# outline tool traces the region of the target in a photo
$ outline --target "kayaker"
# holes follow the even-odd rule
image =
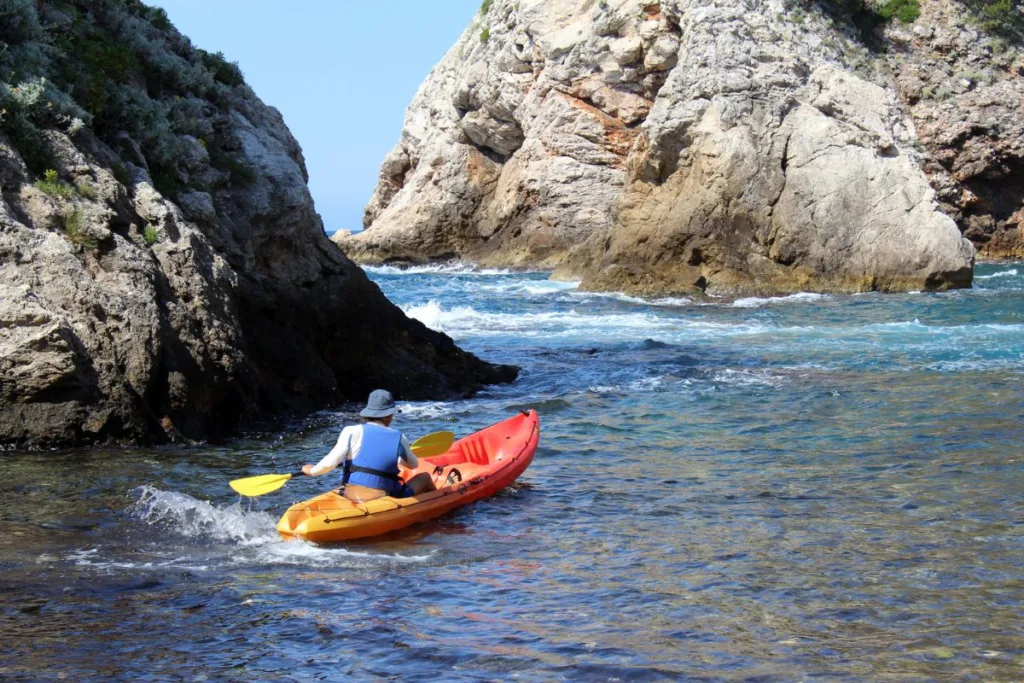
[[[407,438],[397,430],[390,427],[394,416],[398,411],[391,393],[381,388],[370,393],[366,408],[359,413],[366,420],[364,424],[348,426],[343,429],[334,448],[316,465],[306,464],[301,471],[308,476],[317,476],[328,473],[343,463],[343,496],[355,502],[364,502],[386,496],[402,498],[436,489],[429,474],[422,472],[403,484],[398,479],[400,462],[412,470],[419,464]]]

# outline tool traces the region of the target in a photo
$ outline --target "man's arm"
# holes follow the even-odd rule
[[[415,469],[419,464],[418,459],[411,449],[410,443],[406,437],[402,434],[400,445],[401,445],[399,457],[409,469]]]
[[[346,427],[342,431],[336,444],[332,450],[318,463],[314,466],[309,464],[303,466],[302,471],[308,476],[318,476],[330,472],[343,462],[350,452],[351,443],[352,427]]]

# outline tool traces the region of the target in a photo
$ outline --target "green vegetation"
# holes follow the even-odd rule
[[[164,10],[147,6],[138,0],[63,0],[57,3],[64,18],[61,22],[41,21],[35,0],[0,0],[0,133],[8,139],[37,177],[55,165],[44,131],[57,130],[73,136],[87,126],[105,143],[119,149],[118,137],[126,132],[138,145],[146,164],[163,186],[173,185],[182,152],[179,136],[184,134],[211,139],[217,114],[210,114],[209,101],[226,111],[232,89],[244,85],[244,76],[237,63],[230,62],[220,53],[211,53],[194,47],[189,40],[175,31]],[[128,182],[127,173],[118,174],[118,181]]]
[[[485,27],[481,32],[479,37],[482,43],[487,43],[490,37],[490,33],[489,28]]]
[[[198,50],[203,63],[213,74],[216,81],[231,87],[235,87],[244,84],[244,76],[237,62],[228,62],[222,52],[210,53],[204,50]]]
[[[480,14],[486,14],[492,6],[494,0],[483,0],[483,1],[480,7]]]
[[[61,215],[62,225],[66,236],[72,244],[89,249],[95,249],[98,243],[95,237],[86,234],[83,230],[84,217],[81,209],[67,209]]]
[[[116,180],[124,186],[128,186],[131,182],[131,176],[127,168],[122,163],[116,163],[112,165],[111,170]]]
[[[69,198],[75,194],[75,190],[70,186],[60,180],[57,171],[53,169],[49,169],[44,172],[43,177],[35,182],[35,186],[40,190],[49,196],[56,197]]]
[[[80,180],[76,182],[75,188],[78,194],[85,199],[94,200],[98,198],[98,192],[95,186],[90,182],[86,180]]]
[[[920,4],[919,0],[889,0],[876,7],[875,11],[880,18],[885,21],[889,21],[895,17],[904,23],[914,23],[920,16]]]
[[[159,234],[157,229],[151,225],[147,225],[142,232],[142,236],[144,241],[147,246],[153,246],[157,242]]]
[[[1020,44],[1024,38],[1024,15],[1021,11],[1021,0],[964,0],[966,4],[982,28],[988,32],[1004,40],[1014,44]]]
[[[230,182],[236,182],[244,186],[250,185],[256,180],[256,175],[252,169],[235,157],[226,152],[220,145],[207,147],[210,158],[210,162],[213,167],[219,170],[230,173]]]

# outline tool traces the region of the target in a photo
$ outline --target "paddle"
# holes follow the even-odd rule
[[[233,480],[229,484],[231,488],[240,494],[251,497],[255,497],[271,493],[281,488],[293,477],[302,476],[304,472],[300,470],[289,474],[269,474]],[[442,431],[429,434],[415,441],[411,446],[413,453],[418,457],[426,458],[443,454],[448,451],[454,441],[454,433],[447,431]]]

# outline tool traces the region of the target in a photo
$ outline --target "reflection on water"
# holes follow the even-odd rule
[[[242,501],[225,485],[233,477],[290,469],[323,454],[333,442],[341,416],[323,414],[286,432],[241,440],[230,447],[4,455],[0,462],[0,640],[0,677],[11,680],[318,680],[339,678],[585,680],[1020,680],[1024,669],[1024,513],[1021,445],[1024,432],[1024,319],[1022,267],[984,266],[975,291],[934,295],[793,297],[716,304],[589,296],[531,274],[373,273],[392,298],[484,356],[523,365],[522,380],[467,401],[407,405],[399,422],[413,437],[442,428],[466,434],[528,405],[542,412],[542,448],[519,483],[489,500],[387,538],[324,548],[277,539],[275,520],[290,503],[318,492],[324,481],[296,480],[271,496]]]

